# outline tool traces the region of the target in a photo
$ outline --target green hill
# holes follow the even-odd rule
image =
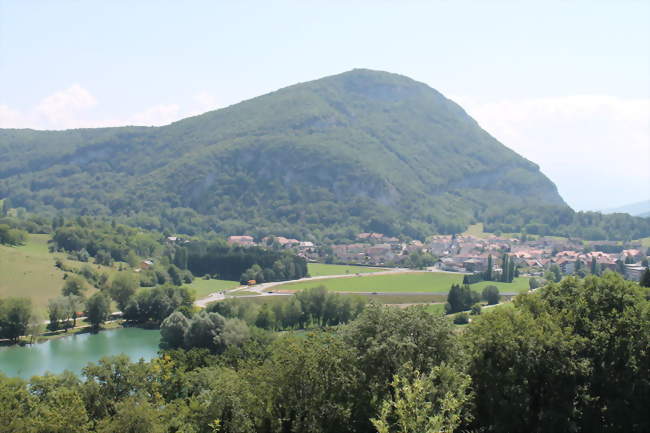
[[[292,86],[235,105],[160,127],[126,127],[60,131],[0,130],[0,196],[8,199],[10,205],[45,214],[111,215],[135,225],[190,234],[211,231],[226,234],[249,232],[256,234],[273,233],[304,237],[347,236],[362,230],[422,237],[433,232],[461,232],[471,222],[504,206],[519,208],[534,205],[554,205],[566,208],[553,183],[539,171],[539,167],[503,145],[486,132],[456,104],[428,86],[399,75],[366,70],[354,71]]]

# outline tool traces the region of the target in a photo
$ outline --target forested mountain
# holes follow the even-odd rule
[[[45,214],[107,215],[146,228],[188,233],[212,231],[219,233],[281,234],[304,237],[349,236],[362,230],[422,237],[435,232],[459,232],[469,223],[506,206],[515,209],[535,205],[552,205],[567,209],[554,184],[540,172],[538,166],[515,153],[488,134],[456,104],[428,86],[399,75],[367,70],[353,71],[289,87],[229,107],[159,127],[125,127],[58,131],[0,130],[0,198],[9,199],[5,205]]]

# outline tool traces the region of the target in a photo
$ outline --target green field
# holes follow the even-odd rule
[[[343,292],[447,292],[452,284],[462,284],[462,275],[453,273],[433,272],[407,272],[401,273],[374,276],[370,275],[328,279],[290,283],[277,286],[273,290],[293,290],[297,291],[319,286],[323,286],[332,291]],[[528,290],[528,279],[524,277],[519,277],[512,283],[481,282],[471,286],[474,290],[481,291],[486,285],[495,284],[502,292],[519,292]]]
[[[313,277],[319,276],[338,275],[362,273],[369,273],[383,271],[387,268],[379,268],[359,266],[326,264],[316,263],[308,263],[308,269],[309,275]]]
[[[43,309],[47,306],[48,299],[59,295],[63,284],[63,272],[55,267],[54,257],[48,250],[47,245],[48,235],[35,235],[31,234],[26,245],[16,247],[0,246],[0,297],[18,296],[31,298],[36,307]]]
[[[185,286],[195,290],[197,299],[204,297],[214,292],[231,289],[241,286],[238,281],[223,280],[213,279],[207,280],[200,278],[195,278],[191,284],[186,284]]]
[[[425,306],[425,310],[428,312],[436,315],[445,314],[445,304],[433,304]]]
[[[646,237],[638,240],[637,241],[641,243],[643,247],[648,248],[650,248],[650,237]]]
[[[516,292],[521,293],[529,290],[529,277],[516,277],[512,283],[506,283],[490,281],[484,281],[474,284],[470,286],[473,290],[482,291],[485,286],[492,285],[497,286],[500,292]]]

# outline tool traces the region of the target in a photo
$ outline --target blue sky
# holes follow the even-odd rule
[[[568,203],[579,210],[609,208],[650,198],[650,2],[644,1],[517,1],[280,1],[268,2],[174,1],[0,1],[0,127],[27,127],[46,129],[132,124],[164,124],[192,114],[226,106],[291,84],[362,67],[400,73],[422,81],[460,103],[482,126],[505,144],[537,163],[556,184]]]

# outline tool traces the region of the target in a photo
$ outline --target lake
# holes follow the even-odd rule
[[[44,343],[24,346],[0,347],[0,372],[9,377],[21,377],[27,379],[35,375],[42,375],[46,372],[59,373],[68,370],[78,374],[90,362],[97,362],[101,357],[123,354],[128,355],[133,362],[142,358],[148,361],[157,355],[160,334],[159,330],[152,330],[137,328],[120,328],[101,332],[94,334],[88,333],[55,339]]]

